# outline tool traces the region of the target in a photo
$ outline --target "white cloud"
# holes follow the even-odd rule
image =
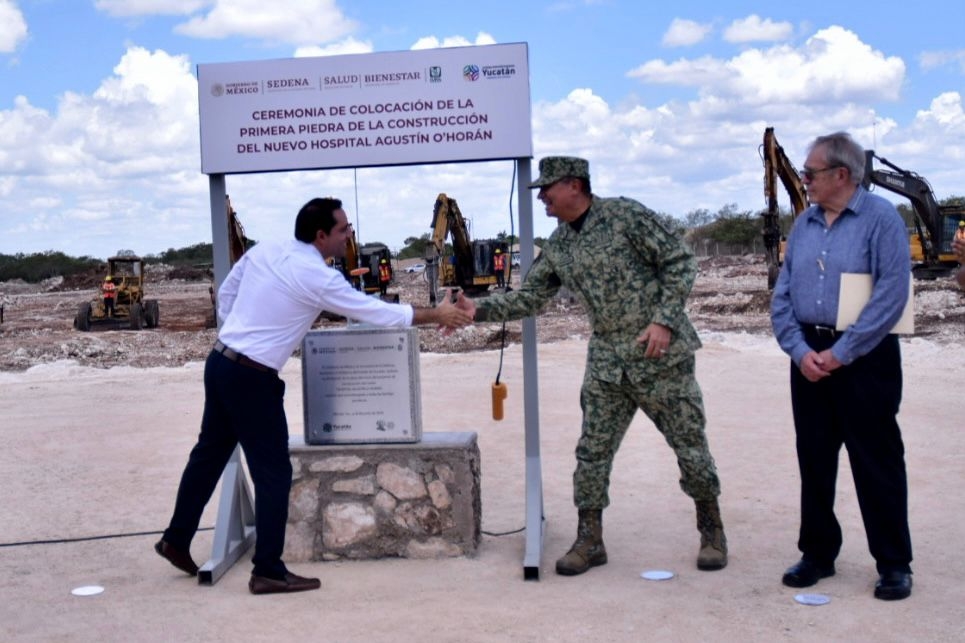
[[[214,5],[204,16],[196,16],[174,28],[177,33],[197,38],[216,39],[237,36],[261,39],[267,41],[289,43],[302,46],[331,42],[351,34],[357,27],[355,22],[347,18],[337,6],[335,0],[275,0],[269,3],[262,0],[215,0]]]
[[[150,15],[188,15],[213,4],[213,0],[95,0],[94,4],[95,8],[112,16],[123,17]]]
[[[132,46],[92,95],[64,93],[54,114],[32,106],[24,96],[16,98],[12,109],[0,111],[0,158],[16,158],[16,165],[5,170],[14,180],[3,188],[10,198],[5,205],[4,233],[31,230],[41,239],[70,230],[58,243],[69,254],[109,253],[122,246],[135,246],[141,252],[158,251],[169,237],[183,236],[185,228],[195,230],[188,238],[209,238],[205,217],[196,210],[206,182],[199,172],[197,85],[187,58]],[[51,194],[63,201],[55,207],[34,208],[36,204],[48,203]],[[78,221],[109,221],[107,226],[76,225]]]
[[[965,135],[965,111],[961,94],[957,92],[946,92],[932,100],[929,109],[917,111],[914,126],[935,124],[951,134]],[[941,153],[946,154],[949,150],[945,147]]]
[[[919,55],[919,63],[922,69],[929,70],[948,65],[957,65],[961,73],[965,75],[965,49],[960,50],[946,51],[928,51],[924,52]]]
[[[712,26],[708,24],[702,24],[691,20],[675,18],[668,29],[665,33],[662,40],[663,45],[669,47],[690,46],[700,42],[712,31]]]
[[[780,41],[787,40],[793,33],[793,26],[787,22],[775,22],[770,19],[761,19],[756,13],[745,18],[733,21],[725,30],[723,36],[725,41],[733,43],[742,43],[758,41]]]
[[[11,53],[16,50],[19,45],[26,40],[28,33],[27,25],[23,15],[18,6],[13,0],[0,0],[0,53]]]
[[[330,56],[350,54],[372,53],[374,50],[373,44],[369,41],[359,41],[351,37],[342,41],[334,43],[324,47],[315,45],[302,47],[297,48],[294,53],[294,57],[313,57]]]
[[[462,36],[450,36],[446,37],[441,40],[434,36],[430,36],[419,38],[411,47],[412,50],[419,50],[441,48],[489,45],[496,44],[496,40],[489,33],[481,32],[476,35],[475,41],[471,41]]]
[[[590,159],[594,191],[603,196],[624,195],[636,198],[656,210],[681,216],[701,207],[715,212],[730,202],[752,212],[763,208],[762,167],[757,152],[765,126],[774,126],[792,161],[801,162],[807,142],[816,135],[847,128],[865,146],[875,145],[883,155],[929,179],[939,198],[962,193],[960,169],[965,161],[965,115],[960,91],[915,100],[925,106],[911,122],[894,120],[888,110],[904,81],[904,63],[869,47],[849,31],[834,26],[816,33],[806,43],[749,49],[728,58],[700,57],[649,61],[629,74],[646,83],[667,83],[692,88],[689,96],[656,105],[630,96],[610,103],[590,86],[573,89],[562,101],[533,103],[535,161],[549,154],[574,154]],[[207,178],[199,169],[197,87],[191,62],[184,57],[132,46],[92,94],[64,93],[53,111],[41,109],[22,96],[0,112],[0,191],[5,215],[0,218],[0,253],[43,251],[41,243],[73,255],[106,256],[124,246],[148,254],[211,239]],[[251,239],[290,238],[292,219],[302,203],[315,196],[331,194],[343,199],[352,220],[359,219],[361,241],[382,241],[397,249],[405,238],[428,232],[434,195],[443,191],[457,199],[464,214],[472,220],[472,237],[485,238],[510,229],[508,209],[513,163],[498,162],[229,176],[227,190]],[[372,51],[372,44],[348,37],[329,45],[299,47],[298,56]],[[488,33],[474,38],[420,39],[420,46],[455,46],[487,43]],[[556,225],[534,202],[534,225],[537,236],[547,236]]]
[[[802,46],[779,45],[766,50],[749,49],[728,60],[706,56],[695,59],[682,59],[669,63],[660,59],[648,61],[626,74],[647,83],[668,84],[698,87],[701,97],[734,100],[748,104],[779,106],[788,104],[876,100],[893,101],[898,99],[905,74],[905,63],[898,57],[888,57],[864,43],[852,32],[834,25],[816,33]]]

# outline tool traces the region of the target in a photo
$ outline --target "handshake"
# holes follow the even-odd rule
[[[428,314],[427,323],[434,323],[446,334],[457,328],[463,327],[473,323],[476,312],[476,307],[473,301],[465,296],[462,290],[454,294],[450,289],[444,289],[439,303],[434,309],[425,309]]]

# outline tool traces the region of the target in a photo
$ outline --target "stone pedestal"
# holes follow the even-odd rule
[[[290,444],[293,475],[284,557],[288,562],[391,557],[430,558],[472,555],[478,546],[481,530],[480,457],[475,433],[424,433],[420,442],[400,444],[338,445],[308,446],[302,438],[293,437]]]

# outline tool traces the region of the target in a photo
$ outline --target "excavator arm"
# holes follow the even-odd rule
[[[431,226],[433,231],[431,241],[440,252],[439,276],[442,287],[458,286],[470,294],[484,292],[497,281],[492,268],[492,258],[494,250],[498,247],[504,251],[508,250],[505,243],[492,240],[472,241],[467,221],[463,216],[455,199],[449,197],[444,193],[440,193],[435,201]],[[451,238],[452,257],[443,256],[446,238]]]
[[[934,278],[948,273],[958,264],[951,250],[951,241],[959,220],[965,219],[965,205],[939,205],[929,183],[918,174],[901,168],[884,158],[877,156],[873,150],[866,150],[865,173],[862,182],[863,187],[878,186],[905,197],[911,202],[917,239],[920,249],[912,247],[912,259],[919,262],[913,269],[918,278]],[[890,169],[875,168],[876,161]]]
[[[226,210],[228,229],[229,262],[232,266],[238,261],[247,249],[248,241],[243,228],[231,203],[230,197],[226,195]]]
[[[780,227],[780,212],[778,203],[777,184],[778,178],[790,198],[793,219],[808,207],[806,190],[797,171],[776,139],[773,127],[767,127],[765,132],[760,154],[764,165],[764,191],[767,208],[761,215],[764,220],[762,232],[765,250],[765,256],[768,269],[768,289],[774,288],[783,258],[781,250],[783,237]]]

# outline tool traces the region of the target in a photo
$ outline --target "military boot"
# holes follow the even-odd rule
[[[727,564],[727,545],[717,500],[709,501],[696,501],[697,526],[701,536],[701,547],[698,555],[697,564],[698,569],[707,571],[723,569]]]
[[[579,510],[579,518],[577,538],[567,554],[558,560],[556,564],[557,574],[570,576],[584,573],[594,566],[602,565],[607,563],[607,556],[602,538],[602,510]]]

